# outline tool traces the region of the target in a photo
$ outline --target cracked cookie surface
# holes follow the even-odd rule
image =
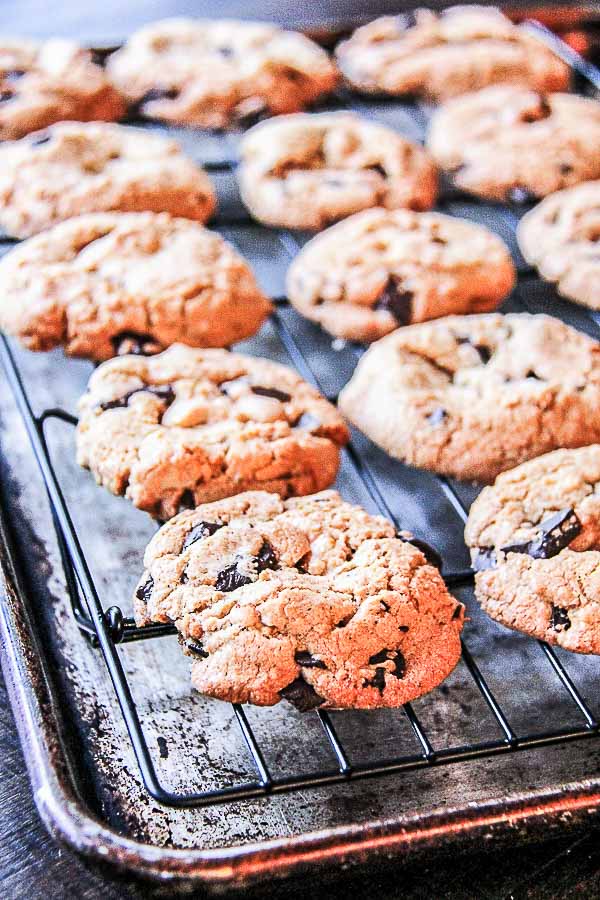
[[[192,658],[192,682],[200,692],[226,701],[272,705],[285,698],[303,711],[313,708],[396,707],[431,690],[451,672],[459,658],[464,609],[448,592],[440,575],[415,546],[396,536],[392,523],[343,501],[334,491],[288,500],[258,490],[182,513],[161,528],[149,544],[144,557],[145,570],[135,594],[136,623],[174,622],[185,652]]]
[[[485,611],[504,625],[576,652],[600,654],[600,445],[593,445],[573,450],[557,450],[501,474],[493,485],[485,488],[472,506],[465,530],[465,539],[471,550],[472,564],[476,572],[476,596]]]
[[[398,329],[372,346],[362,358],[352,378],[339,397],[339,407],[346,417],[390,454],[407,463],[449,476],[491,482],[500,472],[558,447],[578,447],[600,441],[600,344],[558,320],[544,315],[514,314],[453,317]]]
[[[514,286],[515,271],[508,249],[498,237],[480,225],[441,214],[375,209],[356,214],[313,238],[294,259],[287,276],[287,290],[290,301],[304,316],[318,323],[336,337],[367,342],[376,340],[398,327],[456,313],[489,312],[497,307]]]
[[[430,123],[427,146],[433,157],[442,168],[450,172],[457,187],[483,198],[504,202],[524,203],[534,201],[563,188],[600,177],[600,155],[597,149],[600,142],[600,101],[568,94],[541,94],[530,90],[507,87],[492,87],[451,100],[434,114]]]
[[[529,263],[537,268],[543,279],[556,283],[559,294],[595,310],[600,310],[600,295],[598,291],[600,280],[600,181],[591,181],[558,192],[548,197],[522,218],[517,230],[518,243],[524,257]]]
[[[338,79],[337,70],[325,51],[302,34],[283,30],[271,24],[233,20],[210,20],[177,18],[156,22],[142,28],[132,36],[124,47],[109,58],[107,68],[109,75],[128,100],[145,116],[170,122],[212,129],[225,128],[246,123],[264,115],[274,115],[302,110],[333,89]]]
[[[102,68],[94,63],[91,53],[69,40],[53,39],[42,42],[3,38],[0,42],[0,140],[18,139],[30,132],[64,120],[92,121],[96,120],[113,121],[122,117],[127,109],[124,100],[108,79]]]
[[[254,217],[267,225],[317,230],[361,210],[376,206],[425,210],[434,204],[437,191],[437,171],[424,150],[391,129],[346,112],[299,114],[281,117],[259,124],[246,133],[240,145],[241,163],[237,171],[242,199]]]
[[[0,260],[0,326],[32,350],[47,350],[62,344],[68,354],[102,361],[124,352],[155,353],[178,341],[201,347],[227,346],[255,334],[272,307],[259,289],[249,266],[224,239],[193,221],[152,213],[99,213],[73,218],[22,243]]]
[[[163,212],[203,222],[209,218],[215,207],[215,193],[211,182],[205,172],[184,155],[175,142],[140,130],[114,124],[63,122],[23,139],[0,145],[0,224],[8,234],[18,237],[28,237],[62,221],[84,213],[109,211],[136,212],[142,211]]]
[[[430,100],[438,101],[498,83],[512,84],[547,91],[567,90],[570,78],[568,66],[533,35],[514,25],[499,10],[475,6],[457,6],[438,13],[425,9],[419,9],[396,16],[385,16],[359,28],[350,39],[341,43],[336,50],[337,61],[348,82],[359,90],[369,93],[418,95]]]
[[[308,494],[329,486],[337,475],[340,447],[348,441],[348,429],[335,408],[291,369],[271,361],[215,349],[200,350],[177,344],[157,356],[122,356],[103,363],[91,376],[87,392],[81,400],[77,440],[77,462],[91,470],[98,482],[158,518],[168,519],[184,508],[258,488],[286,495]]]

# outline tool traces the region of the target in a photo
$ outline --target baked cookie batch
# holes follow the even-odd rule
[[[507,246],[484,226],[434,211],[441,172],[461,190],[494,203],[539,203],[521,218],[517,236],[522,255],[566,298],[600,310],[600,102],[569,93],[570,69],[538,38],[489,7],[454,7],[437,14],[425,9],[369,23],[338,45],[333,56],[301,34],[260,23],[174,19],[145,26],[101,65],[86,49],[64,40],[0,41],[0,228],[23,241],[0,260],[0,327],[32,351],[63,350],[98,363],[79,405],[77,460],[106,490],[123,497],[162,523],[144,555],[144,571],[133,596],[136,623],[174,623],[197,690],[225,701],[272,705],[285,698],[299,709],[395,707],[436,688],[459,661],[465,608],[450,596],[434,549],[330,491],[352,423],[394,458],[441,475],[487,483],[470,510],[466,531],[480,606],[501,624],[573,651],[600,654],[600,343],[549,316],[495,312],[516,283],[515,267]],[[169,138],[120,123],[128,115],[198,128],[243,130],[236,175],[242,200],[255,220],[269,227],[318,232],[303,246],[286,273],[290,304],[336,338],[370,345],[335,406],[287,366],[228,349],[257,332],[273,310],[245,259],[207,224],[217,208],[216,193],[208,175]],[[347,111],[309,112],[345,83],[352,91],[435,102],[425,148],[385,125]]]

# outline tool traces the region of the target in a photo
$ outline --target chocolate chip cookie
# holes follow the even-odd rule
[[[318,229],[361,210],[376,206],[422,210],[429,209],[435,201],[437,190],[437,171],[424,150],[390,129],[347,112],[314,114],[298,114],[277,118],[257,125],[246,134],[241,143],[241,163],[237,173],[242,199],[254,217],[267,225],[291,228]]]
[[[537,268],[542,278],[556,283],[558,291],[565,297],[596,310],[600,310],[600,181],[590,181],[558,192],[548,197],[522,218],[517,231],[518,242],[523,255],[528,262]]]
[[[124,48],[109,58],[107,70],[114,83],[141,114],[150,118],[203,128],[218,129],[255,121],[262,116],[300,111],[331,91],[338,80],[337,70],[324,50],[301,34],[282,30],[274,25],[233,20],[210,20],[177,18],[156,22],[142,28],[131,37]]]
[[[483,312],[495,309],[514,286],[515,271],[509,252],[501,240],[482,226],[438,213],[417,213],[403,210],[393,211],[375,209],[359,213],[310,240],[294,260],[288,272],[287,288],[290,301],[303,315],[317,322],[335,336],[356,341],[373,341],[400,326],[457,313]]]
[[[396,707],[432,690],[451,672],[459,658],[464,609],[448,592],[439,573],[411,543],[397,537],[390,522],[345,502],[333,490],[289,501],[258,490],[184,512],[165,525],[151,540],[144,557],[145,571],[135,592],[136,622],[174,622],[184,650],[192,659],[192,682],[200,692],[224,701],[272,705],[284,698],[303,711],[315,708]]]
[[[476,596],[487,613],[505,625],[576,652],[600,654],[600,445],[593,445],[574,450],[559,450],[523,464],[499,476],[493,486],[485,488],[472,506],[465,532],[476,574]]]
[[[351,38],[338,46],[336,53],[338,64],[348,82],[362,92],[398,95],[417,95],[435,102],[494,84],[510,84],[545,91],[567,90],[569,83],[569,68],[533,35],[513,25],[498,9],[474,6],[457,6],[438,13],[425,9],[380,18],[358,29]]]
[[[253,335],[271,310],[271,304],[259,289],[247,262],[220,236],[187,219],[175,219],[164,213],[98,213],[72,218],[22,243],[0,260],[0,326],[32,350],[48,350],[63,344],[68,354],[102,361],[121,353],[155,353],[178,341],[198,347],[224,347]]]
[[[339,406],[348,419],[390,454],[412,465],[455,477],[489,482],[504,470],[555,448],[584,446],[600,440],[600,344],[556,319],[543,315],[513,314],[489,314],[476,316],[454,317],[398,329],[372,346],[362,358],[353,377],[340,395]]]
[[[198,350],[177,343],[163,353],[149,357],[129,355],[106,361],[94,372],[80,404],[80,419],[77,431],[78,462],[91,470],[97,481],[115,494],[127,496],[136,506],[161,519],[168,519],[180,510],[260,487],[287,496],[312,493],[330,485],[336,477],[341,446],[348,441],[348,429],[335,408],[292,370],[268,360],[241,355],[218,349]]]
[[[491,200],[521,203],[534,201],[562,188],[600,177],[600,101],[568,94],[541,94],[530,90],[508,87],[492,87],[451,100],[432,116],[427,143],[430,152],[439,165],[451,173],[456,185],[467,192]]]
[[[28,237],[66,219],[85,213],[111,211],[133,212],[142,211],[165,212],[202,222],[209,218],[215,207],[214,189],[206,173],[185,156],[175,142],[140,130],[113,124],[68,122],[55,125],[42,132],[36,132],[23,139],[0,146],[0,225],[7,233],[16,237]]]
[[[124,100],[108,79],[102,68],[94,63],[90,53],[69,40],[53,39],[40,43],[28,40],[4,38],[0,42],[0,140],[17,139],[31,132],[62,120],[90,121],[95,120],[113,121],[122,117],[127,109]]]

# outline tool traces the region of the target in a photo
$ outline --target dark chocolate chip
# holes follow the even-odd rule
[[[582,526],[572,508],[565,508],[544,521],[538,526],[539,536],[527,542],[505,546],[501,548],[504,553],[519,553],[526,554],[536,559],[546,559],[556,556],[559,552],[570,544],[581,531]]]
[[[296,651],[294,658],[297,663],[302,667],[326,669],[327,667],[323,661],[314,657],[307,651]]]
[[[461,615],[463,608],[462,604],[457,604],[453,612],[452,617],[453,620],[458,619]]]
[[[218,530],[223,527],[223,523],[217,523],[202,521],[193,527],[188,533],[183,544],[182,549],[186,549],[197,541],[212,535]]]
[[[392,661],[394,665],[394,669],[390,674],[397,678],[401,679],[404,675],[406,671],[406,662],[404,657],[400,650],[392,651],[385,649],[373,655],[369,659],[369,664],[373,665],[388,661]],[[386,669],[382,667],[377,667],[373,678],[364,682],[364,686],[375,686],[382,694],[385,688],[385,679]]]
[[[269,388],[261,386],[252,386],[251,391],[257,395],[276,399],[283,403],[291,401],[291,396],[289,393],[273,388]]]
[[[203,659],[208,658],[209,655],[204,648],[203,644],[198,640],[192,639],[190,638],[184,641],[184,649],[193,655]]]
[[[540,381],[545,379],[540,378],[535,371],[530,369],[526,372],[525,377],[525,378],[530,379],[540,380]]]
[[[400,650],[395,650],[393,656],[394,668],[392,673],[394,677],[399,679],[403,678],[406,672],[406,661],[403,654]]]
[[[369,659],[369,664],[372,665],[388,661],[390,651],[384,648],[383,650],[373,655]]]
[[[135,355],[148,356],[158,353],[162,348],[154,339],[150,334],[143,334],[131,331],[123,331],[116,335],[110,340],[116,356],[129,355]]]
[[[364,681],[363,686],[371,686],[376,687],[382,694],[385,688],[385,676],[386,670],[382,667],[376,667],[375,674],[372,679],[368,679]]]
[[[176,99],[180,92],[174,88],[153,88],[143,95],[138,102],[138,105],[141,106],[146,103],[165,99],[169,100]]]
[[[322,705],[324,701],[316,692],[313,687],[306,682],[303,678],[299,677],[279,691],[280,696],[292,704],[301,712],[306,712],[316,708]]]
[[[337,622],[335,627],[340,628],[346,627],[350,622],[355,614],[352,613],[344,617],[338,622]]]
[[[382,165],[378,164],[373,164],[375,165],[370,165],[365,168],[369,171],[372,171],[380,175],[385,178],[387,178],[388,174]]]
[[[400,625],[399,627],[398,625],[398,630],[403,633],[407,633],[409,630],[409,626],[405,625]]]
[[[551,614],[551,627],[557,631],[567,631],[571,626],[571,622],[566,608],[552,605]]]
[[[234,563],[218,573],[215,585],[216,590],[224,592],[230,592],[252,582],[252,578],[239,572],[237,567],[237,563]]]
[[[267,569],[273,570],[278,568],[278,559],[271,545],[265,540],[256,559],[256,565],[258,574]]]
[[[477,547],[474,553],[471,564],[474,571],[480,571],[495,568],[497,564],[496,551],[491,547]]]
[[[433,427],[436,427],[442,424],[446,418],[448,414],[446,410],[441,407],[436,407],[427,417],[427,423]]]
[[[12,100],[15,95],[12,90],[0,90],[0,103],[6,102]]]
[[[573,171],[573,166],[569,164],[561,164],[559,169],[561,174],[563,175],[567,175],[572,173]]]
[[[185,489],[181,495],[178,506],[179,511],[186,510],[190,510],[196,507],[195,497],[193,491],[189,489]]]
[[[479,355],[481,360],[484,365],[488,363],[491,358],[492,354],[489,348],[484,345],[473,345],[475,349]]]
[[[518,205],[536,202],[538,198],[536,196],[530,189],[519,185],[516,185],[507,191],[507,200]]]
[[[152,576],[153,575],[149,575],[146,581],[136,589],[136,598],[146,603],[148,602],[151,596],[154,586],[154,580]]]
[[[99,408],[103,411],[127,406],[131,397],[136,394],[144,392],[152,394],[162,401],[168,406],[174,401],[175,395],[171,385],[164,385],[162,386],[147,386],[143,388],[138,388],[129,392],[122,397],[100,403]]]
[[[397,281],[393,277],[389,277],[387,283],[374,308],[377,309],[383,309],[389,311],[400,325],[406,325],[410,323],[412,314],[412,306],[413,294],[408,291],[403,291],[399,289]]]
[[[442,558],[438,551],[425,541],[413,536],[409,538],[405,535],[398,533],[396,536],[404,542],[409,543],[419,549],[426,559],[428,563],[441,570],[443,563]]]
[[[30,146],[40,146],[45,144],[51,141],[51,136],[43,132],[37,135],[33,135],[29,140]]]

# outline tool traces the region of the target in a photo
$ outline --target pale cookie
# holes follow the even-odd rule
[[[600,343],[557,320],[544,315],[489,315],[454,317],[398,329],[371,347],[362,358],[353,377],[340,396],[339,409],[372,440],[400,460],[444,475],[489,482],[500,472],[557,447],[577,447],[600,441]]]
[[[330,485],[336,477],[341,446],[348,441],[348,429],[335,408],[292,370],[270,361],[214,349],[202,351],[177,344],[159,355],[148,357],[128,355],[103,363],[93,374],[80,405],[80,419],[77,431],[77,457],[80,464],[92,471],[98,483],[162,520],[173,517],[180,509],[258,488],[286,495],[307,494]]]
[[[427,142],[428,149],[439,165],[450,172],[457,187],[486,199],[519,203],[534,201],[562,188],[600,177],[600,101],[568,94],[539,94],[529,90],[507,87],[494,87],[450,101],[432,116]]]
[[[212,129],[226,128],[255,120],[259,116],[300,111],[331,91],[339,80],[337,70],[324,50],[300,33],[281,30],[276,25],[232,20],[211,20],[176,18],[153,23],[142,28],[131,37],[125,47],[109,58],[107,66],[109,76],[130,102],[145,116],[170,122]]]
[[[151,621],[175,623],[185,652],[193,658],[192,683],[203,694],[232,702],[272,705],[284,698],[304,711],[314,708],[398,707],[433,689],[452,671],[460,656],[460,636],[465,610],[449,593],[439,573],[415,546],[395,536],[391,522],[342,501],[337,493],[332,491],[287,501],[269,493],[251,492],[182,513],[162,528],[151,541],[144,556],[145,571],[135,595],[136,619],[141,626]]]
[[[514,25],[497,9],[478,6],[457,6],[438,13],[425,9],[380,18],[358,29],[350,39],[340,44],[336,51],[337,61],[348,82],[362,92],[396,95],[415,95],[437,101],[499,83],[516,85],[546,91],[567,90],[570,78],[569,68],[535,36]]]
[[[73,218],[22,243],[0,260],[0,328],[16,336],[31,350],[49,350],[62,344],[68,354],[101,361],[122,353],[155,353],[178,341],[197,347],[223,347],[254,335],[271,310],[271,304],[259,289],[248,263],[217,234],[192,221],[154,213],[99,213]]]
[[[209,218],[215,207],[214,189],[206,173],[183,154],[175,142],[140,130],[112,124],[67,122],[58,124],[21,140],[0,145],[0,225],[7,233],[16,237],[28,237],[64,220],[83,213],[111,211],[132,212],[144,211],[165,212],[202,222]]]
[[[593,445],[575,450],[559,450],[523,464],[499,476],[493,486],[485,488],[472,506],[465,532],[465,540],[470,547],[476,576],[476,595],[486,613],[505,625],[575,652],[600,654],[600,445]]]
[[[81,121],[102,120],[113,121],[125,115],[126,107],[124,100],[110,82],[101,67],[93,62],[91,53],[69,40],[53,39],[40,43],[28,40],[0,38],[0,140],[17,139],[28,133],[60,121],[69,119]]]
[[[595,310],[600,310],[600,181],[591,181],[553,194],[524,216],[519,225],[517,232],[518,243],[524,257],[529,263],[537,268],[542,278],[556,283],[559,294]]]
[[[303,315],[318,323],[335,336],[356,341],[373,341],[400,326],[453,314],[483,312],[495,309],[512,289],[515,279],[515,271],[509,252],[501,240],[483,226],[441,214],[377,209],[357,214],[312,239],[295,258],[288,272],[287,290],[290,301]]]
[[[241,143],[241,163],[237,172],[242,199],[256,220],[272,226],[318,230],[333,222],[370,207],[381,206],[389,209],[406,208],[417,210],[429,209],[436,200],[438,172],[423,149],[390,129],[346,112],[315,114],[299,114],[277,118],[257,125],[246,134]]]

